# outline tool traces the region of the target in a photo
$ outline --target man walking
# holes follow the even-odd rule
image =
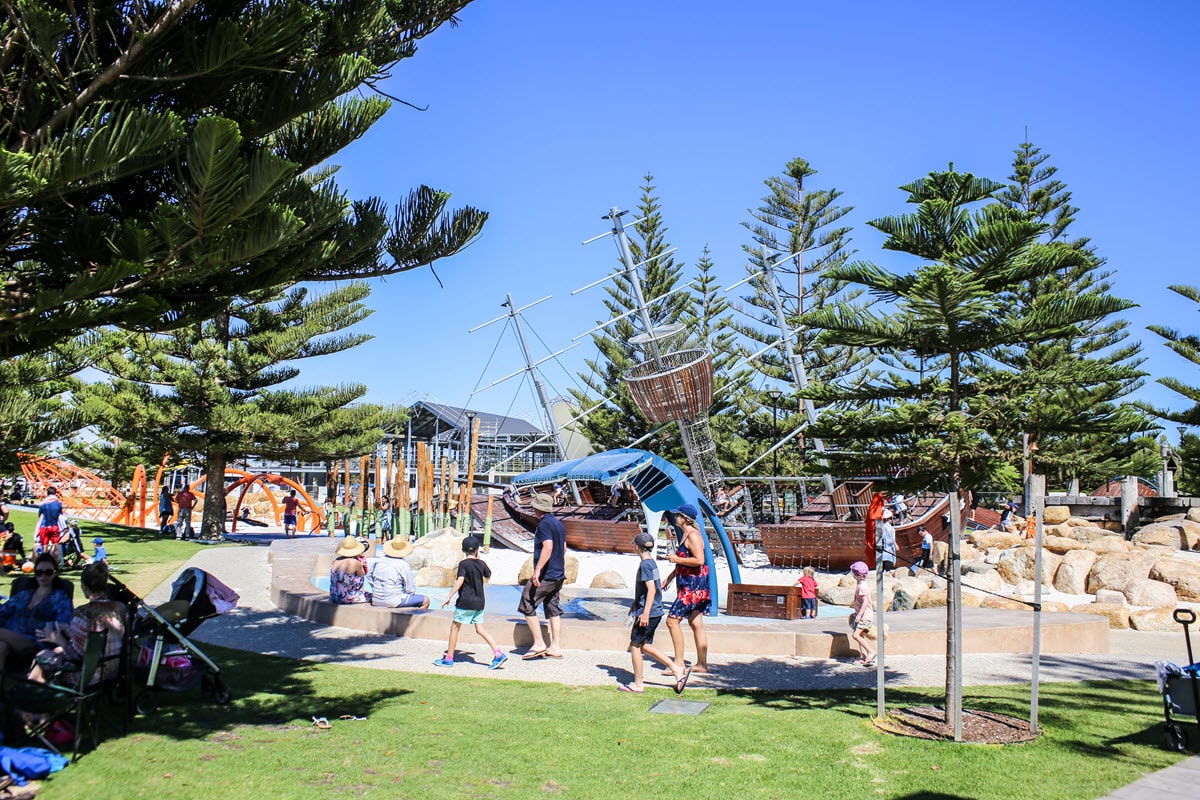
[[[196,495],[191,492],[189,487],[185,484],[183,488],[175,497],[175,503],[178,509],[178,516],[176,534],[176,539],[182,539],[195,538],[191,522],[193,509],[196,501]]]
[[[174,513],[174,507],[172,497],[168,487],[163,486],[160,493],[158,509],[158,514],[161,534],[167,535],[169,526]]]
[[[300,502],[296,497],[296,492],[293,488],[288,496],[283,499],[282,503],[284,511],[283,516],[283,525],[286,538],[295,538],[297,531],[297,516]]]
[[[539,519],[534,538],[534,566],[532,576],[524,588],[518,608],[530,630],[533,642],[530,650],[522,656],[523,660],[539,659],[544,657],[561,658],[561,620],[562,612],[558,597],[565,580],[565,529],[562,523],[553,513],[554,499],[550,494],[538,493],[530,504]],[[544,640],[536,610],[541,603],[548,625],[550,641],[548,647]]]

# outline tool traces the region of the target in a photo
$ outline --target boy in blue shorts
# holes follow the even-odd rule
[[[437,666],[454,667],[454,658],[458,637],[463,624],[471,624],[482,639],[492,648],[493,656],[488,669],[498,669],[507,659],[507,655],[500,650],[495,641],[482,625],[485,603],[484,582],[492,576],[487,564],[479,558],[480,539],[473,535],[465,538],[461,546],[465,557],[459,562],[456,581],[441,607],[445,608],[457,593],[458,598],[450,631],[447,651],[442,657],[434,662]]]
[[[628,684],[619,684],[618,691],[630,693],[644,693],[643,674],[644,670],[643,651],[673,671],[676,679],[675,692],[681,694],[691,671],[679,667],[653,645],[654,634],[664,614],[660,575],[654,556],[656,544],[655,539],[650,533],[638,533],[633,542],[641,559],[635,585],[635,594],[630,609],[631,627],[630,648],[634,679]]]

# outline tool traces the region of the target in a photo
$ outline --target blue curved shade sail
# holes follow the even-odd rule
[[[664,514],[686,503],[694,504],[702,511],[697,522],[702,535],[712,601],[708,614],[715,617],[718,613],[718,593],[717,574],[709,539],[705,532],[706,521],[716,532],[729,566],[732,582],[741,583],[740,570],[732,544],[714,508],[695,484],[674,464],[648,451],[630,448],[622,448],[545,466],[516,476],[511,482],[515,485],[547,484],[559,481],[595,481],[610,486],[624,479],[633,486],[646,514],[647,530],[656,531]],[[678,542],[682,542],[682,530],[674,524],[674,515],[667,515]]]

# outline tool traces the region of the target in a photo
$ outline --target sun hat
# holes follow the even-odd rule
[[[676,508],[674,513],[678,515],[682,515],[694,520],[698,519],[700,513],[694,504],[686,503]]]
[[[390,539],[384,543],[382,550],[385,556],[396,558],[403,558],[410,554],[414,549],[412,544],[406,540]]]
[[[544,493],[537,493],[534,497],[531,503],[532,508],[543,513],[549,513],[553,511],[554,503],[552,496]]]
[[[856,561],[851,565],[850,569],[853,574],[860,575],[865,575],[868,573],[869,569],[866,563],[861,561]]]
[[[882,512],[882,519],[889,519],[893,517],[893,512],[889,509],[885,508]]]
[[[636,546],[643,549],[655,545],[655,537],[647,532],[640,532],[631,542]]]
[[[103,540],[101,537],[97,537],[92,540],[94,545],[101,545],[103,544]]]
[[[338,557],[351,557],[361,555],[366,549],[366,545],[356,538],[348,536],[344,538],[335,552]]]

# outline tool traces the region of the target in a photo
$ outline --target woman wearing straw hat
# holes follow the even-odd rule
[[[343,538],[335,553],[335,559],[331,568],[329,589],[331,601],[337,604],[356,604],[369,602],[370,598],[364,587],[367,573],[366,560],[364,556],[366,544],[354,537],[347,536]]]
[[[372,589],[370,602],[373,606],[391,608],[429,608],[429,598],[415,592],[415,584],[412,569],[406,558],[413,550],[413,545],[407,541],[389,539],[382,547],[384,558],[376,560],[370,571]]]

